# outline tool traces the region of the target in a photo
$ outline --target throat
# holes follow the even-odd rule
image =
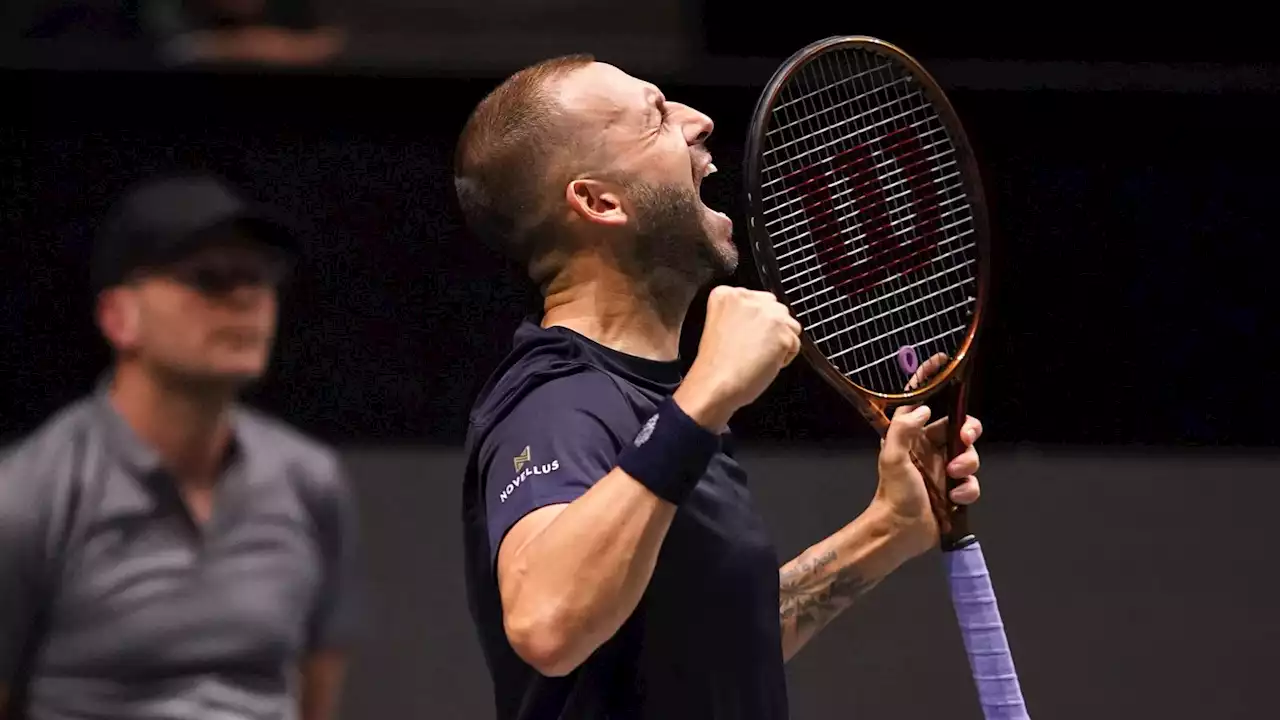
[[[232,440],[230,417],[230,398],[183,392],[152,381],[140,373],[131,372],[122,368],[116,374],[110,392],[110,399],[117,412],[140,439],[154,450],[169,473],[195,488],[212,487],[220,473]]]
[[[625,354],[656,361],[678,360],[681,332],[688,301],[681,304],[658,302],[649,290],[631,287],[625,289],[604,287],[598,281],[569,287],[547,295],[544,305],[543,327],[560,326],[571,330],[601,345]]]
[[[674,332],[677,344],[683,323],[700,284],[679,271],[660,268],[650,273],[645,280],[636,284],[636,295],[662,326]]]
[[[178,492],[194,524],[198,527],[204,527],[208,525],[213,516],[216,491],[215,485],[207,484],[186,483],[179,485]]]

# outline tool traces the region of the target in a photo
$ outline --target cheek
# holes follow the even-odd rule
[[[147,333],[152,339],[169,346],[188,344],[198,339],[208,326],[207,311],[196,303],[177,300],[159,308],[153,308],[147,319]]]
[[[692,184],[692,171],[688,148],[682,143],[677,143],[669,137],[648,148],[645,156],[633,165],[635,176],[647,185],[667,185],[688,186]]]
[[[668,180],[679,184],[686,185],[693,184],[692,162],[689,155],[687,146],[682,145],[670,152],[667,161]]]

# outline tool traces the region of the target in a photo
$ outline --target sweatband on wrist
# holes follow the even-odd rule
[[[687,498],[703,475],[711,459],[719,449],[720,439],[717,434],[700,426],[681,409],[669,396],[658,407],[656,412],[643,426],[631,445],[624,449],[618,458],[618,467],[642,484],[657,496],[678,506]]]

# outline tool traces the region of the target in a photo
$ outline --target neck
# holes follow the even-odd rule
[[[112,404],[132,430],[160,456],[162,464],[181,482],[189,484],[210,484],[214,482],[231,439],[229,412],[234,396],[230,391],[195,387],[178,382],[159,378],[134,364],[122,364],[116,368],[109,394]]]
[[[677,359],[682,326],[693,292],[671,287],[658,290],[651,285],[638,282],[606,264],[593,260],[583,260],[564,270],[548,289],[544,305],[543,327],[563,326],[614,350],[647,359],[669,361]]]

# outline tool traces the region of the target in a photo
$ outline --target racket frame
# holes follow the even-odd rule
[[[989,289],[990,226],[980,169],[968,137],[951,102],[933,76],[917,60],[897,46],[877,38],[862,35],[830,36],[805,46],[781,64],[759,96],[748,127],[743,178],[747,201],[748,236],[755,264],[763,285],[795,313],[782,288],[775,248],[763,223],[764,209],[760,194],[763,146],[778,96],[789,81],[815,58],[832,51],[854,49],[889,56],[913,75],[921,90],[935,110],[951,141],[972,217],[977,253],[975,305],[965,336],[954,356],[921,387],[911,392],[883,393],[855,384],[830,362],[806,332],[801,335],[801,353],[827,384],[849,401],[883,438],[889,427],[888,409],[896,406],[921,403],[950,389],[949,458],[959,455],[965,446],[960,436],[966,415],[967,387]],[[926,482],[941,529],[941,546],[944,551],[956,550],[976,541],[968,527],[966,509],[938,495],[932,483]],[[947,493],[959,483],[947,477]],[[930,477],[920,462],[912,457],[924,477]]]

